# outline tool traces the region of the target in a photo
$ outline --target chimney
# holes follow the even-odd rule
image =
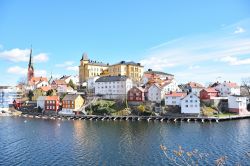
[[[138,63],[136,64],[139,66],[142,64]]]
[[[148,69],[148,71],[152,71],[152,69]]]

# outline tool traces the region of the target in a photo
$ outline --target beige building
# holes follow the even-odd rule
[[[116,76],[120,75],[129,77],[133,82],[137,82],[141,81],[143,75],[144,69],[144,68],[140,63],[130,62],[120,61],[122,62],[112,65],[110,65],[108,69],[108,72],[110,76]]]
[[[99,62],[88,59],[88,57],[86,53],[84,53],[80,61],[79,72],[79,81],[81,86],[84,82],[86,82],[89,77],[99,76],[104,70],[108,69],[108,64],[106,64]]]

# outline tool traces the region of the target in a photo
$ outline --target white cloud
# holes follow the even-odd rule
[[[59,64],[57,64],[54,66],[64,68],[69,71],[78,71],[78,66],[75,66],[74,63],[76,62],[70,61],[64,61],[66,62]]]
[[[250,34],[246,33],[242,35],[235,35],[231,33],[233,27],[250,27],[249,23],[244,24],[241,21],[241,26],[236,24],[228,26],[216,32],[204,34],[195,35],[184,37],[179,38],[175,40],[154,46],[147,50],[144,57],[140,62],[145,66],[145,69],[150,68],[154,70],[160,70],[172,73],[181,81],[199,81],[203,83],[209,80],[215,81],[213,80],[219,76],[220,76],[224,79],[234,81],[234,79],[240,80],[244,75],[250,74],[250,73],[245,73],[246,69],[242,70],[250,63],[250,57],[246,59],[246,55],[250,55]],[[230,72],[237,70],[237,72]]]
[[[9,67],[7,70],[8,73],[13,74],[19,75],[23,75],[27,74],[27,68],[23,68],[18,66],[12,66],[14,67]]]
[[[234,34],[244,33],[245,31],[245,29],[241,27],[237,27],[235,31],[234,30]]]
[[[0,44],[0,50],[3,49],[3,45]]]
[[[15,49],[7,50],[0,52],[0,58],[8,60],[14,62],[28,62],[30,53],[30,49],[25,49],[13,48]],[[34,61],[39,63],[40,62],[46,62],[48,59],[48,55],[45,53],[41,53],[37,55],[34,55]]]
[[[229,56],[221,58],[222,63],[223,62],[227,62],[231,65],[249,65],[250,63],[250,58],[243,59],[239,59],[236,57]]]
[[[47,62],[48,61],[48,57],[46,53],[41,53],[35,56],[34,57],[34,62]]]
[[[7,73],[12,74],[19,75],[23,75],[23,76],[27,75],[27,68],[25,68],[18,66],[12,66],[14,67],[10,67],[7,69]],[[46,70],[35,70],[35,76],[37,77],[42,76],[46,76],[47,72],[46,74]]]

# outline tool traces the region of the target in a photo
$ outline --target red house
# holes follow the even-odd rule
[[[59,107],[59,96],[47,96],[45,100],[45,108],[44,106],[45,110],[46,111],[58,111]]]
[[[200,99],[203,100],[211,99],[211,97],[218,97],[219,92],[214,89],[216,88],[205,88],[207,89],[202,89],[200,92]]]
[[[141,102],[145,101],[145,98],[144,89],[140,87],[135,87],[131,88],[128,92],[128,101],[131,102]]]

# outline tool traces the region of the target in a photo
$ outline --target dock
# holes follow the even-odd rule
[[[144,121],[153,122],[157,121],[162,122],[174,122],[172,123],[181,122],[198,122],[202,123],[209,122],[215,122],[232,120],[243,119],[250,119],[250,115],[236,115],[220,117],[183,117],[163,116],[112,116],[92,115],[76,115],[72,116],[62,115],[49,115],[33,114],[35,115],[29,114],[23,114],[18,116],[29,118],[43,119],[58,120],[81,120],[98,121],[96,120],[103,121]]]

